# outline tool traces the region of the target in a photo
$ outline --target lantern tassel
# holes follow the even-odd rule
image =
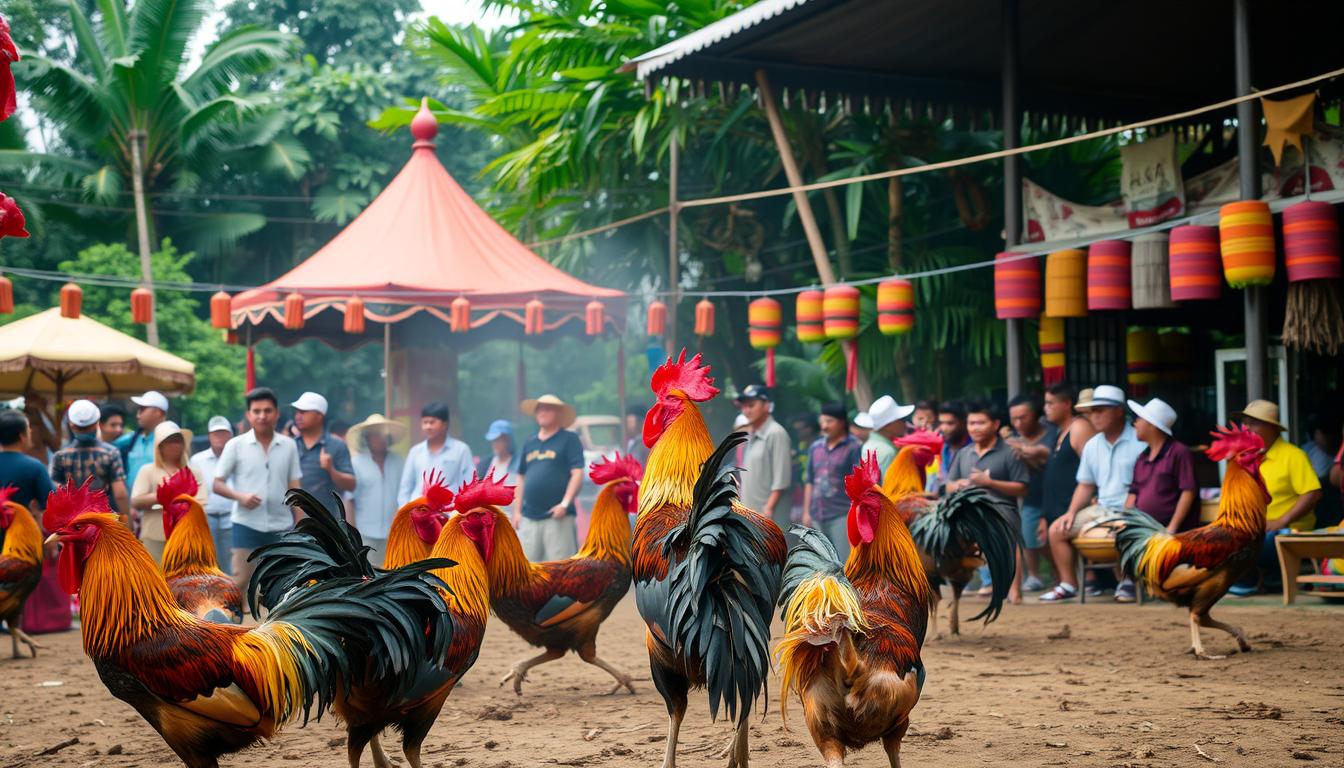
[[[768,348],[766,351],[766,357],[765,376],[766,386],[773,389],[777,386],[775,360],[775,348]]]
[[[1338,282],[1331,280],[1311,280],[1289,284],[1286,309],[1282,335],[1285,346],[1324,355],[1335,356],[1344,344],[1344,314],[1338,296]]]
[[[856,340],[843,344],[846,366],[845,392],[853,392],[857,384],[858,360],[858,344]]]

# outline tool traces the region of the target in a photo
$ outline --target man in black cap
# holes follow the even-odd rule
[[[758,384],[752,384],[743,389],[734,401],[747,423],[749,437],[745,447],[743,463],[744,472],[741,481],[741,502],[749,508],[771,518],[785,531],[789,530],[791,506],[786,497],[791,483],[791,452],[790,439],[786,431],[772,416],[772,393],[768,387]]]

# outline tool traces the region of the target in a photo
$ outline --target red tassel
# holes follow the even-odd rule
[[[765,375],[766,385],[773,389],[776,385],[775,350],[773,347],[766,349],[766,366]]]
[[[132,322],[139,324],[149,324],[153,318],[153,293],[148,289],[141,287],[133,290],[130,295]]]
[[[694,332],[696,335],[704,337],[713,335],[715,324],[715,308],[712,302],[707,299],[703,299],[695,306],[695,321]]]
[[[245,374],[245,387],[246,391],[250,391],[256,388],[257,384],[255,361],[255,347],[250,344],[247,348]]]
[[[82,305],[82,289],[74,283],[67,283],[60,289],[60,302],[61,316],[75,320],[80,317]]]
[[[214,329],[228,330],[232,327],[231,318],[231,300],[229,294],[221,290],[212,296],[210,303],[211,324]]]
[[[460,296],[451,302],[450,313],[450,328],[453,333],[462,333],[467,332],[470,328],[470,321],[471,303],[467,298]]]
[[[344,315],[344,331],[349,334],[364,334],[366,326],[366,320],[364,312],[364,302],[358,297],[350,297],[347,302]]]
[[[846,368],[845,388],[846,392],[853,392],[857,383],[858,357],[858,345],[857,341],[853,341],[844,344]]]
[[[283,322],[284,328],[288,330],[299,330],[303,328],[305,323],[304,313],[305,307],[305,298],[296,291],[285,297]]]
[[[650,336],[662,336],[666,333],[667,310],[666,304],[660,300],[655,300],[649,304],[648,311],[647,334]]]
[[[14,310],[13,285],[7,277],[0,276],[0,314],[12,314]]]

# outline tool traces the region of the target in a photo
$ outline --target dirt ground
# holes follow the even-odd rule
[[[1009,608],[995,625],[967,627],[963,638],[926,643],[923,655],[929,676],[902,752],[905,766],[1037,765],[1098,766],[1285,766],[1305,763],[1344,767],[1344,609],[1307,596],[1300,607],[1284,608],[1268,597],[1225,602],[1215,616],[1246,627],[1256,650],[1221,661],[1198,661],[1185,654],[1189,636],[1183,613],[1165,604],[1126,607],[1103,599],[1087,605],[1028,605]],[[492,622],[479,660],[450,700],[425,746],[425,767],[656,766],[665,742],[665,709],[649,678],[640,622],[631,599],[625,601],[602,629],[599,654],[635,675],[639,694],[605,695],[611,678],[573,657],[533,670],[521,698],[495,684],[514,660],[532,651],[502,625]],[[0,766],[108,766],[145,768],[177,764],[172,753],[132,709],[107,694],[73,632],[42,638],[48,649],[35,660],[11,661],[7,642],[0,641]],[[345,766],[343,730],[332,720],[284,731],[275,742],[223,759],[224,766]],[[776,680],[766,716],[752,727],[752,764],[788,768],[821,764],[796,705],[789,729],[780,721]],[[704,694],[698,694],[682,731],[680,766],[726,765],[715,755],[731,735],[727,725],[710,723]],[[850,755],[850,766],[887,766],[880,747]],[[1225,635],[1206,631],[1206,646],[1214,653],[1229,653],[1236,647]],[[77,736],[79,742],[44,756],[37,753]]]

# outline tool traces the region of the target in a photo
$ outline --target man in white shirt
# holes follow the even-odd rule
[[[260,387],[246,393],[247,418],[252,430],[229,440],[219,457],[213,482],[213,492],[233,501],[231,547],[233,576],[240,589],[245,589],[254,569],[248,558],[256,548],[279,540],[279,534],[292,529],[298,515],[284,502],[287,490],[300,487],[301,473],[297,448],[293,439],[274,431],[278,415],[278,401],[272,389]]]
[[[231,574],[232,522],[231,517],[234,504],[231,500],[211,492],[204,507],[215,548],[219,568],[226,574]],[[215,415],[208,422],[209,447],[191,456],[189,463],[192,469],[211,487],[216,476],[219,458],[225,446],[233,436],[233,427],[226,417]]]
[[[465,443],[450,436],[448,430],[450,416],[448,407],[443,403],[435,401],[426,404],[421,410],[421,428],[427,440],[413,446],[408,453],[402,473],[397,496],[397,506],[402,506],[423,494],[424,478],[427,472],[436,471],[442,474],[444,484],[456,491],[460,485],[471,480],[474,472],[471,450]]]
[[[376,567],[382,567],[386,554],[386,546],[391,524],[398,510],[397,499],[398,485],[403,474],[404,460],[400,453],[391,449],[394,444],[401,442],[407,432],[401,423],[388,420],[376,413],[349,430],[346,440],[351,452],[351,460],[356,480],[352,503],[347,505],[347,520],[357,528],[365,544],[371,548],[367,559]]]

